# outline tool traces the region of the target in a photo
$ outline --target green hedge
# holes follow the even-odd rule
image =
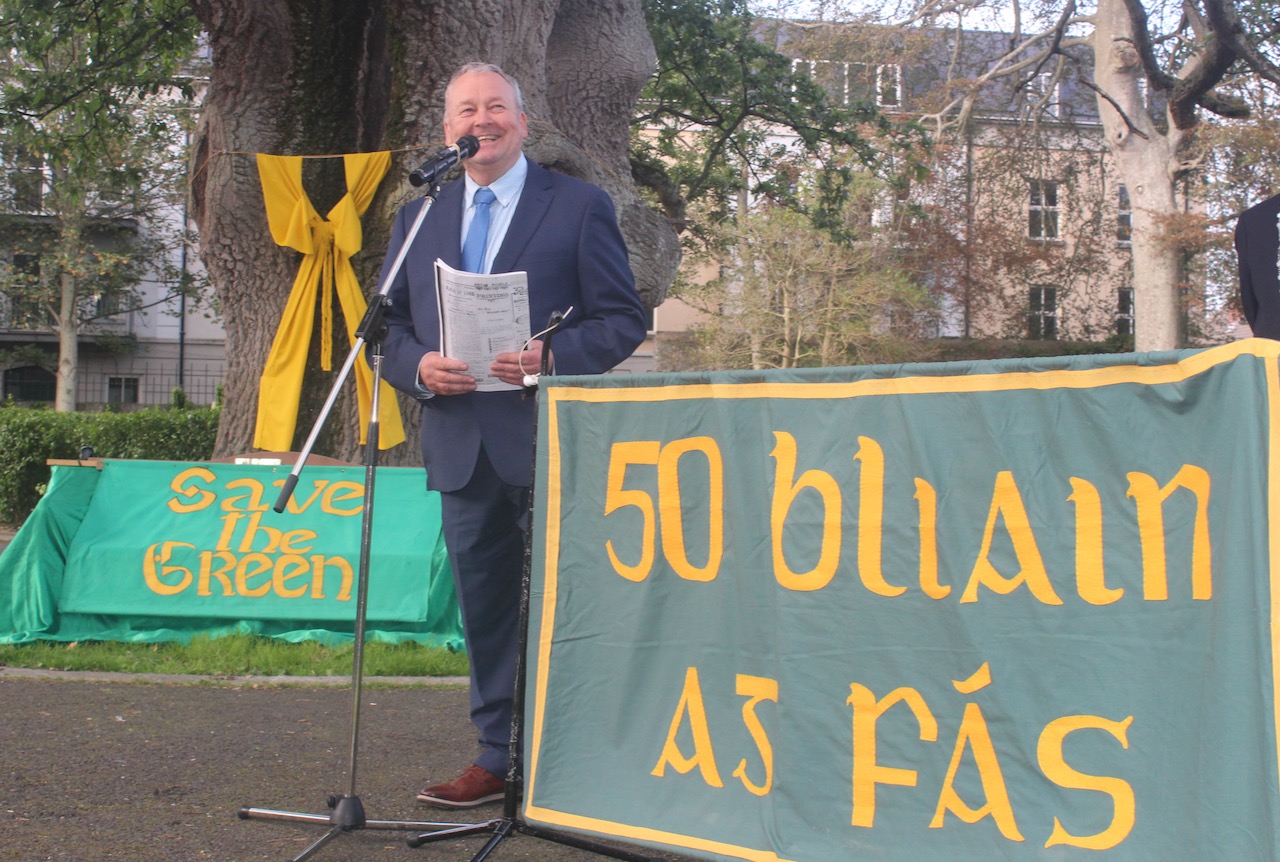
[[[52,472],[46,462],[51,459],[77,459],[83,446],[91,446],[96,456],[107,458],[184,461],[210,459],[214,448],[219,412],[213,408],[152,408],[126,413],[60,413],[47,410],[7,407],[0,410],[0,523],[20,524],[35,507]]]

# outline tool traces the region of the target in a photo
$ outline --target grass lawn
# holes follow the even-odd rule
[[[248,635],[234,635],[214,639],[197,637],[187,644],[171,642],[153,644],[105,642],[68,643],[41,641],[17,645],[0,645],[0,666],[61,670],[225,676],[342,676],[352,674],[353,645],[328,646],[314,642],[293,643]],[[467,676],[469,667],[465,654],[414,643],[392,644],[371,641],[364,646],[363,673],[367,676]]]

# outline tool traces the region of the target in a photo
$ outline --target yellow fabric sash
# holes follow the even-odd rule
[[[390,165],[390,152],[343,155],[348,192],[323,219],[319,216],[302,187],[302,157],[258,154],[257,160],[271,234],[276,243],[304,254],[260,380],[254,447],[275,452],[292,450],[304,371],[314,323],[317,289],[321,287],[321,368],[332,369],[333,300],[335,289],[347,324],[349,341],[354,345],[356,330],[368,307],[349,259],[363,247],[361,219]],[[383,380],[379,402],[379,448],[388,449],[406,439],[393,389]],[[364,445],[372,401],[372,371],[362,354],[355,363],[360,425],[360,442]]]

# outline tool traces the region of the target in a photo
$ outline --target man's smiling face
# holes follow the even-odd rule
[[[444,127],[446,143],[451,146],[461,137],[471,133],[481,141],[478,152],[463,163],[467,172],[479,185],[487,185],[500,177],[517,162],[528,133],[526,116],[519,108],[517,96],[511,84],[499,74],[491,71],[472,71],[455,79],[446,92]]]

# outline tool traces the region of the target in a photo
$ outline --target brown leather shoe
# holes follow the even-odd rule
[[[428,787],[417,794],[417,800],[432,806],[451,808],[469,808],[500,800],[504,797],[505,781],[477,765],[471,765],[454,781]]]

